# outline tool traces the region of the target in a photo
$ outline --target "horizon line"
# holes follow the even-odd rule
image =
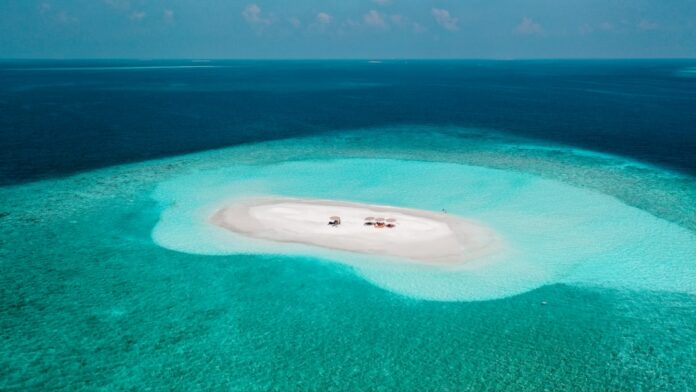
[[[197,61],[201,62],[212,61],[536,61],[553,60],[574,61],[631,60],[696,60],[696,57],[521,57],[517,58],[513,57],[508,58],[502,57],[392,57],[388,58],[370,57],[322,57],[290,58],[256,57],[155,57],[149,58],[133,57],[15,57],[0,57],[0,61],[122,61]]]

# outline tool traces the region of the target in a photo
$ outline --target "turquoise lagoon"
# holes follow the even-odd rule
[[[696,188],[695,178],[624,158],[521,139],[489,131],[452,128],[401,127],[368,132],[360,130],[256,144],[116,167],[0,189],[3,216],[0,220],[3,312],[0,389],[9,390],[187,390],[210,389],[255,390],[436,390],[585,391],[688,390],[696,384]],[[454,272],[304,248],[284,253],[213,228],[205,220],[210,210],[231,197],[269,195],[346,200],[454,213],[486,224],[500,234],[505,245],[489,259]]]

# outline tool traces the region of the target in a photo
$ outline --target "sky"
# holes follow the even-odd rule
[[[133,58],[142,59],[165,58],[293,59],[314,58],[482,58],[505,59],[532,58],[617,58],[696,57],[696,0],[0,0],[0,58]]]

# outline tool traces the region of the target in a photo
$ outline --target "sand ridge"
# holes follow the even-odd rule
[[[441,264],[459,264],[494,251],[500,241],[492,230],[480,224],[445,213],[340,201],[269,197],[256,198],[231,201],[214,213],[210,220],[213,224],[245,236],[277,242],[298,243],[338,250],[399,258],[422,263]],[[365,225],[365,217],[396,218],[395,228],[377,228]],[[336,227],[328,225],[330,216],[341,216],[341,224]]]

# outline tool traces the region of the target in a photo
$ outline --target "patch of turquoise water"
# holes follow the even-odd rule
[[[0,189],[0,389],[5,390],[274,390],[374,390],[623,391],[684,391],[696,384],[696,329],[696,298],[687,294],[555,284],[503,299],[478,302],[438,302],[414,300],[380,289],[354,274],[349,267],[304,257],[249,256],[203,256],[170,251],[153,243],[150,234],[162,210],[150,197],[158,184],[198,172],[238,163],[255,164],[330,156],[438,160],[528,172],[608,194],[661,218],[693,231],[693,179],[651,167],[635,168],[619,158],[578,157],[560,147],[551,153],[497,139],[486,141],[484,133],[457,142],[430,129],[434,141],[401,137],[392,129],[382,142],[359,132],[305,142],[299,140],[245,147],[112,168],[65,178]]]
[[[158,244],[179,251],[206,254],[243,254],[256,253],[312,255],[339,261],[354,266],[360,275],[383,288],[417,298],[443,300],[486,300],[514,295],[548,284],[562,282],[619,288],[672,291],[696,294],[696,265],[691,262],[696,254],[696,236],[689,230],[622,203],[613,197],[522,173],[446,163],[394,160],[353,159],[324,161],[295,161],[290,163],[260,166],[235,166],[197,173],[160,184],[154,197],[168,207],[152,234]],[[459,270],[438,269],[387,262],[364,262],[360,256],[345,252],[332,254],[316,248],[279,246],[249,239],[212,226],[207,220],[227,200],[254,195],[269,195],[354,201],[436,211],[446,207],[448,212],[480,222],[499,234],[503,243],[499,251]]]

